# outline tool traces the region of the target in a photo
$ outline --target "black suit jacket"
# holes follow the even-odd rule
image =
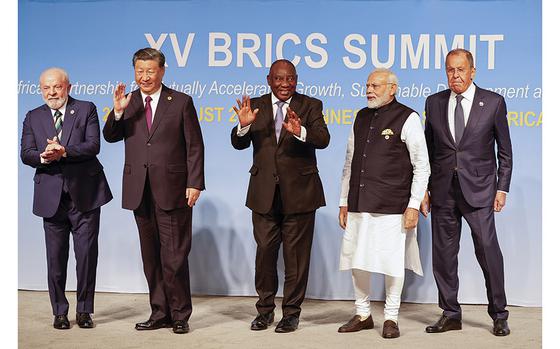
[[[125,162],[123,172],[123,189],[122,202],[123,208],[134,210],[140,205],[147,174],[153,196],[158,206],[165,210],[169,210],[186,206],[185,191],[187,187],[204,190],[204,146],[197,114],[190,96],[163,86],[154,117],[152,127],[148,133],[143,103],[140,90],[133,91],[130,103],[119,121],[115,121],[114,109],[111,111],[103,130],[104,139],[109,142],[125,141]]]
[[[431,176],[429,186],[433,205],[441,205],[450,188],[454,171],[457,173],[462,192],[467,202],[474,207],[482,207],[493,206],[496,190],[509,191],[512,172],[512,148],[508,126],[506,105],[503,97],[493,92],[476,87],[474,98],[464,133],[459,144],[455,144],[449,128],[448,115],[448,104],[451,91],[448,89],[428,97],[425,104],[426,120],[425,132],[431,167]],[[496,164],[496,153],[495,146],[497,147],[498,168]]]
[[[317,99],[296,93],[292,97],[289,107],[301,118],[301,125],[307,129],[306,142],[301,142],[283,128],[277,143],[275,132],[271,94],[251,99],[251,107],[259,110],[256,119],[251,126],[249,132],[242,137],[237,137],[237,126],[232,129],[231,140],[233,147],[240,150],[253,145],[253,164],[249,171],[251,175],[247,195],[246,206],[258,213],[264,214],[269,212],[272,206],[276,185],[279,185],[284,214],[309,212],[325,205],[325,201],[322,184],[318,172],[315,150],[326,148],[330,140],[330,136],[322,114],[322,102]]]
[[[34,183],[33,214],[47,218],[51,217],[57,212],[64,184],[74,204],[79,211],[86,212],[95,209],[108,202],[113,198],[101,164],[97,158],[100,148],[100,134],[98,116],[95,105],[90,102],[77,100],[69,96],[64,117],[61,145],[65,147],[67,156],[48,164],[41,164],[40,155],[45,149],[47,145],[47,138],[52,139],[56,134],[53,117],[50,108],[45,104],[28,112],[24,121],[21,142],[21,158],[24,164],[36,168]]]

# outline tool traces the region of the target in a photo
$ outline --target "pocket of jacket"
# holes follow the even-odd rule
[[[488,165],[490,166],[485,166],[477,168],[476,170],[477,176],[484,176],[497,173],[496,172],[496,167],[493,165]]]
[[[316,166],[311,166],[309,167],[305,167],[300,169],[300,175],[309,175],[314,173],[318,173],[319,172]]]
[[[167,166],[168,172],[173,173],[185,173],[186,171],[186,164],[168,164]]]

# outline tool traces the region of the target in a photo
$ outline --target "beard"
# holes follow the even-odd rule
[[[377,97],[377,98],[369,100],[368,98],[367,103],[367,107],[371,109],[375,109],[380,107],[390,102],[391,98],[389,89],[382,95]]]
[[[55,109],[53,110],[59,109],[63,106],[67,99],[67,97],[60,97],[56,98],[44,99],[45,103],[50,107],[48,108]]]

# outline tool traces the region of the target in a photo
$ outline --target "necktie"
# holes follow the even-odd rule
[[[62,118],[62,113],[58,110],[56,110],[54,116],[54,122],[56,134],[59,143],[61,140],[63,123]]]
[[[464,112],[462,107],[461,102],[464,97],[461,95],[457,95],[456,98],[457,103],[456,106],[454,114],[455,132],[455,143],[458,145],[463,135],[465,129],[465,125]]]
[[[278,106],[277,111],[275,117],[275,130],[277,142],[279,139],[282,128],[282,125],[284,118],[282,107],[286,103],[282,101],[277,101],[275,104]]]
[[[150,131],[152,124],[152,112],[151,103],[152,99],[150,96],[146,96],[145,101],[145,114],[148,130],[149,131]]]

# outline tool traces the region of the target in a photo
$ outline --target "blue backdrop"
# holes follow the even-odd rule
[[[337,271],[342,230],[338,227],[338,198],[347,137],[355,112],[366,105],[364,86],[368,73],[376,67],[390,67],[400,79],[399,101],[422,113],[426,96],[446,88],[444,61],[446,52],[456,46],[468,48],[475,54],[478,86],[495,90],[506,98],[514,153],[514,172],[505,210],[496,217],[499,238],[504,256],[508,300],[509,304],[541,306],[541,126],[541,1],[286,1],[19,1],[19,41],[18,118],[20,127],[26,112],[43,103],[37,86],[40,72],[50,66],[62,66],[70,75],[73,97],[93,101],[98,107],[101,126],[112,105],[112,92],[118,81],[126,82],[128,91],[135,88],[130,57],[138,48],[151,46],[162,50],[168,59],[164,84],[192,95],[198,111],[206,147],[206,189],[194,210],[193,241],[190,263],[192,289],[194,294],[255,295],[253,280],[255,247],[249,210],[244,205],[252,151],[234,151],[229,142],[229,132],[235,124],[231,107],[242,94],[257,95],[268,92],[266,77],[271,62],[281,57],[297,63],[300,92],[322,99],[332,142],[327,149],[318,152],[319,171],[325,187],[327,206],[318,210],[307,296],[314,298],[349,299],[353,297],[350,273]],[[102,208],[97,291],[147,292],[146,283],[142,272],[138,236],[132,213],[120,207],[124,145],[102,142],[100,158],[116,199]],[[23,289],[46,289],[46,264],[42,220],[32,215],[33,169],[19,163],[19,243],[19,287]],[[421,219],[418,236],[425,277],[407,273],[403,301],[437,302],[437,292],[431,269],[431,241],[429,220]],[[460,302],[486,303],[483,276],[475,259],[469,228],[464,226],[460,257]],[[383,297],[382,277],[373,279],[374,300]],[[74,260],[69,261],[68,289],[75,289]]]

